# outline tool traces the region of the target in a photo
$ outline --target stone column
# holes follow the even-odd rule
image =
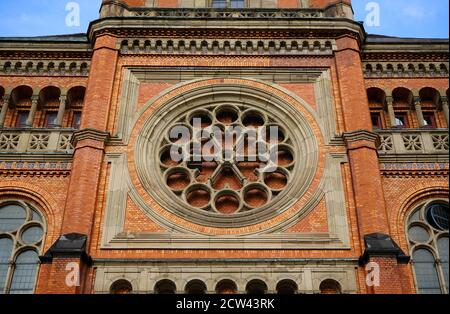
[[[390,124],[391,127],[393,128],[397,126],[396,124],[395,109],[394,111],[393,101],[393,97],[387,97],[386,100],[387,104],[387,108]]]
[[[9,107],[9,103],[10,97],[9,95],[4,95],[3,99],[2,100],[3,104],[0,113],[0,127],[1,129],[4,125],[6,117],[6,115],[8,111]]]
[[[448,128],[449,126],[449,111],[448,98],[446,97],[441,97],[441,100],[442,110],[444,114],[447,125]]]
[[[56,125],[59,127],[63,126],[62,125],[64,114],[66,110],[66,106],[67,98],[65,95],[61,95],[60,99],[60,103],[57,116],[57,120]]]
[[[420,128],[422,128],[426,125],[425,124],[424,118],[421,106],[421,101],[420,97],[414,97],[414,102],[415,110],[419,125]]]
[[[30,111],[26,122],[26,126],[31,127],[33,127],[33,124],[35,116],[37,109],[38,103],[38,99],[39,99],[37,95],[33,95],[31,101],[32,99],[32,103]]]

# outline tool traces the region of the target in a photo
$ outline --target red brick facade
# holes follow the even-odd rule
[[[151,293],[166,289],[168,280],[174,283],[178,292],[188,291],[190,280],[204,280],[207,291],[250,291],[253,280],[265,281],[267,292],[277,292],[283,279],[295,283],[297,293],[419,293],[418,282],[409,257],[413,252],[406,228],[410,215],[421,203],[431,201],[448,202],[448,40],[410,40],[369,35],[352,19],[350,1],[315,0],[307,1],[267,1],[272,16],[254,15],[252,19],[238,12],[259,12],[246,0],[247,8],[202,11],[202,1],[140,0],[112,1],[103,0],[101,15],[111,19],[94,21],[86,36],[65,36],[43,39],[0,39],[0,94],[4,116],[0,116],[0,211],[3,201],[20,200],[30,204],[42,214],[46,225],[41,247],[31,246],[41,256],[34,292],[39,293],[109,293],[117,280],[129,282],[132,292]],[[268,216],[256,215],[247,223],[214,223],[182,213],[165,198],[165,189],[144,178],[142,174],[147,165],[140,144],[144,136],[155,136],[148,129],[176,122],[163,120],[166,113],[202,102],[196,91],[208,94],[214,102],[222,89],[246,105],[252,105],[251,99],[266,102],[268,113],[272,104],[301,117],[298,123],[314,138],[314,160],[304,168],[312,173],[302,195],[289,192],[290,202],[268,210]],[[366,285],[368,263],[379,265],[379,285]],[[70,263],[79,264],[79,283],[73,286],[67,284]],[[391,245],[392,251],[368,247],[369,235],[378,234],[379,243]],[[85,242],[70,241],[61,236],[74,233],[85,236]],[[236,288],[219,289],[227,279],[234,281]],[[242,274],[240,278],[232,271],[223,269],[228,262]],[[294,169],[289,185],[303,179]],[[61,119],[56,127],[46,122],[57,114]],[[288,115],[279,119],[295,132]],[[192,15],[182,16],[178,8],[189,7]],[[262,269],[269,260],[271,275]],[[214,12],[230,12],[228,19]],[[290,12],[292,23],[288,23],[284,12]],[[160,116],[157,126],[147,123]],[[82,111],[81,124],[76,123],[77,114]],[[70,250],[60,249],[65,242],[69,242]],[[401,118],[406,125],[391,125]],[[286,269],[278,273],[276,265]],[[448,230],[439,236],[448,237]],[[197,268],[201,278],[195,278]]]

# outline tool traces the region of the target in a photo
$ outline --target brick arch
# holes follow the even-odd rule
[[[22,182],[21,187],[6,184],[0,187],[0,198],[18,198],[26,201],[30,201],[37,205],[39,212],[44,216],[47,234],[44,240],[44,250],[51,246],[58,236],[59,230],[56,225],[56,217],[55,210],[58,205],[50,193],[34,185]]]
[[[395,222],[392,228],[395,234],[399,235],[400,246],[406,249],[407,245],[407,238],[405,228],[406,221],[411,213],[420,202],[426,199],[437,197],[443,197],[445,194],[448,198],[449,189],[448,186],[431,186],[417,190],[417,187],[412,187],[408,190],[403,193],[404,197],[403,201],[399,201],[399,210],[395,219]]]

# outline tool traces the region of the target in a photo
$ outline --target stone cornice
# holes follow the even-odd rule
[[[12,40],[10,41],[6,38],[0,41],[0,56],[17,54],[22,56],[35,55],[39,52],[42,55],[48,55],[66,57],[72,57],[77,56],[83,58],[89,58],[91,54],[91,45],[89,42],[83,43],[52,42],[39,42],[25,41],[16,41]]]
[[[249,38],[253,37],[257,38],[266,37],[271,38],[278,37],[285,38],[303,36],[321,38],[333,38],[345,34],[356,34],[362,42],[365,34],[362,24],[356,22],[352,20],[343,18],[313,18],[291,19],[273,19],[269,18],[263,19],[210,19],[212,20],[197,18],[177,19],[176,23],[170,19],[157,18],[159,19],[136,17],[129,17],[125,18],[107,18],[94,21],[90,24],[88,35],[94,43],[95,36],[103,32],[107,32],[118,37],[127,37],[131,36],[142,37],[164,36],[173,38],[179,36],[189,36],[188,32],[195,32],[190,36],[197,36],[207,38],[217,37],[221,35],[223,38],[230,37]]]

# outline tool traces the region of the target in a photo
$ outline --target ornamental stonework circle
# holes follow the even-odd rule
[[[138,175],[147,191],[164,208],[182,217],[203,225],[228,226],[246,226],[272,218],[292,206],[308,188],[314,175],[317,162],[317,145],[312,129],[296,109],[280,100],[269,104],[266,99],[249,94],[244,96],[233,87],[219,91],[214,95],[197,93],[192,99],[170,102],[152,114],[145,124],[137,142],[136,151],[136,162],[138,166]]]

